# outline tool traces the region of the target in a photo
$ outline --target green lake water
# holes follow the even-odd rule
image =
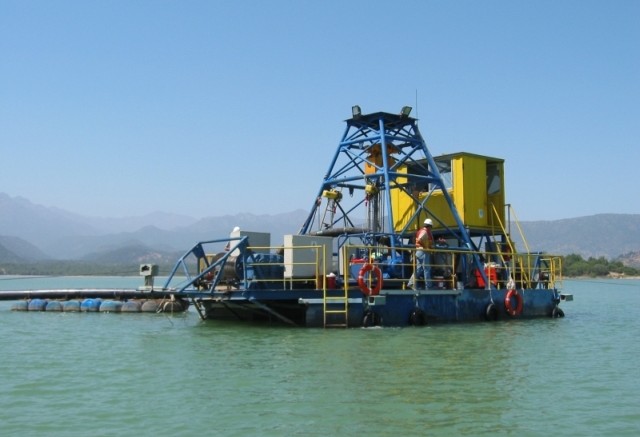
[[[3,436],[298,436],[504,435],[509,436],[588,435],[640,436],[640,280],[603,280],[599,281],[564,281],[564,292],[573,293],[576,300],[562,304],[566,318],[404,328],[329,330],[280,327],[260,327],[200,320],[193,309],[181,315],[20,312],[11,311],[11,302],[0,302],[0,431]],[[0,278],[0,290],[79,287],[137,287],[142,278]]]

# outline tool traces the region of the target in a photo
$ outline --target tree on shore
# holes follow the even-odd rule
[[[563,275],[569,277],[585,276],[594,277],[604,277],[612,274],[627,276],[636,276],[640,275],[640,270],[626,266],[619,261],[609,261],[603,257],[596,258],[590,257],[585,260],[581,255],[575,254],[571,254],[563,257]]]

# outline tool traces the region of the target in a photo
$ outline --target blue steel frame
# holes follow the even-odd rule
[[[168,277],[163,288],[165,291],[174,288],[177,293],[181,293],[188,292],[190,297],[200,296],[204,296],[212,294],[223,278],[224,270],[222,267],[228,262],[231,255],[237,248],[240,251],[242,260],[246,256],[245,254],[248,244],[248,239],[245,235],[244,237],[221,239],[199,242],[183,255],[178,260]],[[210,263],[205,250],[205,246],[212,245],[221,244],[225,243],[228,245],[222,256],[214,261]],[[212,275],[212,280],[207,282],[207,290],[201,290],[199,293],[197,284],[208,275]],[[246,280],[247,276],[246,272],[247,264],[243,261],[240,266],[243,270],[240,275],[243,279],[245,289],[247,286]],[[180,277],[177,273],[180,268],[185,278],[178,286],[174,286],[173,281]],[[190,260],[197,271],[194,274],[189,268],[189,262]],[[199,266],[201,262],[206,266],[201,270]]]
[[[346,120],[347,126],[318,191],[309,215],[300,230],[300,234],[312,234],[326,232],[341,222],[351,225],[359,218],[370,215],[370,208],[378,208],[372,215],[379,218],[382,212],[386,212],[386,223],[369,223],[369,229],[360,229],[364,235],[388,234],[394,232],[392,199],[391,194],[392,189],[399,189],[411,197],[417,207],[415,212],[403,230],[396,234],[399,238],[390,238],[390,247],[394,250],[401,239],[410,237],[407,230],[410,224],[419,218],[419,213],[424,212],[442,224],[436,215],[429,209],[428,200],[434,190],[441,190],[451,211],[457,225],[457,229],[445,228],[448,234],[462,242],[463,249],[474,250],[474,245],[446,188],[444,181],[432,156],[419,130],[416,119],[405,115],[379,112],[353,117]],[[324,224],[325,228],[316,231],[312,229],[322,202],[322,195],[325,190],[347,191],[352,197],[355,192],[365,193],[369,186],[374,185],[376,193],[381,193],[382,202],[368,202],[366,194],[349,209],[343,209],[340,202],[336,202],[336,209],[340,209],[340,215],[332,217],[332,224]],[[429,194],[421,201],[412,194],[412,188],[417,186],[429,186]],[[484,278],[485,284],[489,284],[480,259],[477,253],[473,252],[474,262]],[[411,173],[400,172],[399,168],[405,165],[418,170]],[[382,160],[381,164],[371,157],[379,151]],[[365,171],[366,165],[374,171]]]

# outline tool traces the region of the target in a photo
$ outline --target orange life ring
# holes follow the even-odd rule
[[[504,302],[506,311],[509,315],[513,317],[522,313],[523,307],[523,299],[522,295],[518,293],[518,291],[514,289],[510,289],[506,294]],[[515,308],[513,307],[512,302],[512,297],[515,297],[517,303]]]
[[[362,292],[367,296],[378,295],[382,287],[382,282],[383,282],[381,270],[376,266],[372,264],[367,263],[360,269],[358,277],[358,284]],[[370,271],[376,278],[373,287],[369,288],[365,277]]]

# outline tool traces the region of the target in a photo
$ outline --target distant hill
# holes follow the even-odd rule
[[[129,232],[96,236],[80,236],[65,238],[58,241],[57,256],[68,259],[83,258],[90,254],[94,256],[117,250],[122,247],[138,246],[147,246],[152,252],[182,254],[191,248],[196,242],[223,238],[228,237],[233,228],[237,226],[245,230],[271,233],[271,238],[272,245],[282,244],[284,234],[295,234],[306,216],[306,211],[299,210],[294,212],[274,215],[260,215],[246,214],[230,215],[202,219],[191,225],[170,230],[162,230],[150,225],[133,232]],[[51,252],[55,249],[51,247],[47,250]]]
[[[57,209],[36,205],[23,198],[16,198],[0,193],[0,234],[6,237],[0,237],[0,262],[36,261],[51,258],[61,260],[89,260],[97,262],[113,263],[117,261],[135,264],[182,254],[191,248],[196,242],[226,237],[236,225],[245,230],[271,233],[271,245],[281,245],[284,234],[296,234],[307,216],[308,211],[300,210],[272,215],[240,214],[206,218],[199,220],[184,216],[161,213],[118,219],[84,217]],[[631,254],[640,252],[640,214],[600,214],[592,216],[550,221],[521,222],[529,249],[560,255],[575,253],[586,258],[603,256],[609,260],[629,254],[623,261],[631,263],[638,259]],[[517,231],[517,226],[512,224],[511,231],[519,249],[524,249],[524,244]]]
[[[73,213],[56,208],[34,204],[28,200],[21,197],[12,197],[4,193],[0,193],[0,235],[18,237],[35,245],[48,256],[59,259],[79,257],[95,250],[94,245],[100,245],[113,239],[112,234],[136,232],[147,226],[153,227],[159,230],[167,230],[194,224],[198,220],[188,216],[158,212],[137,217],[109,218],[91,217]]]
[[[57,209],[34,204],[26,199],[19,197],[13,198],[0,192],[0,235],[19,237],[26,240],[42,249],[64,235],[97,235],[100,231],[71,214]]]
[[[199,220],[190,217],[159,212],[143,216],[116,219],[87,217],[34,204],[23,198],[9,196],[0,192],[0,235],[16,237],[24,242],[20,245],[4,246],[7,251],[4,260],[18,255],[18,259],[35,260],[50,258],[61,260],[78,260],[92,257],[96,260],[103,256],[109,258],[108,253],[133,246],[146,246],[151,252],[166,253],[183,253],[192,247],[196,242],[228,236],[232,229],[237,226],[250,231],[271,232],[273,245],[281,243],[285,234],[296,234],[308,212],[301,210],[273,215],[240,214],[206,218]]]
[[[24,259],[23,259],[19,257],[14,253],[9,250],[0,244],[0,263],[17,263],[24,262]]]
[[[17,237],[5,236],[0,235],[0,262],[12,262],[39,261],[49,258],[41,250],[32,244],[25,240]]]
[[[619,256],[614,259],[616,261],[620,261],[624,265],[635,268],[640,269],[640,251],[636,251],[634,252],[630,252]]]
[[[143,244],[135,242],[130,242],[130,244],[112,249],[87,255],[82,258],[83,261],[102,264],[117,264],[133,266],[137,266],[144,263],[151,263],[160,265],[164,265],[168,264],[173,265],[176,261],[183,253],[174,251],[170,252],[157,250]]]
[[[578,254],[586,258],[603,256],[608,259],[612,259],[626,253],[640,250],[640,214],[600,214],[591,216],[551,221],[522,222],[521,225],[525,234],[531,250],[540,250],[550,253],[562,255],[573,253]],[[515,226],[512,226],[512,234],[515,240],[519,240]],[[522,243],[518,245],[519,249],[523,247]]]

